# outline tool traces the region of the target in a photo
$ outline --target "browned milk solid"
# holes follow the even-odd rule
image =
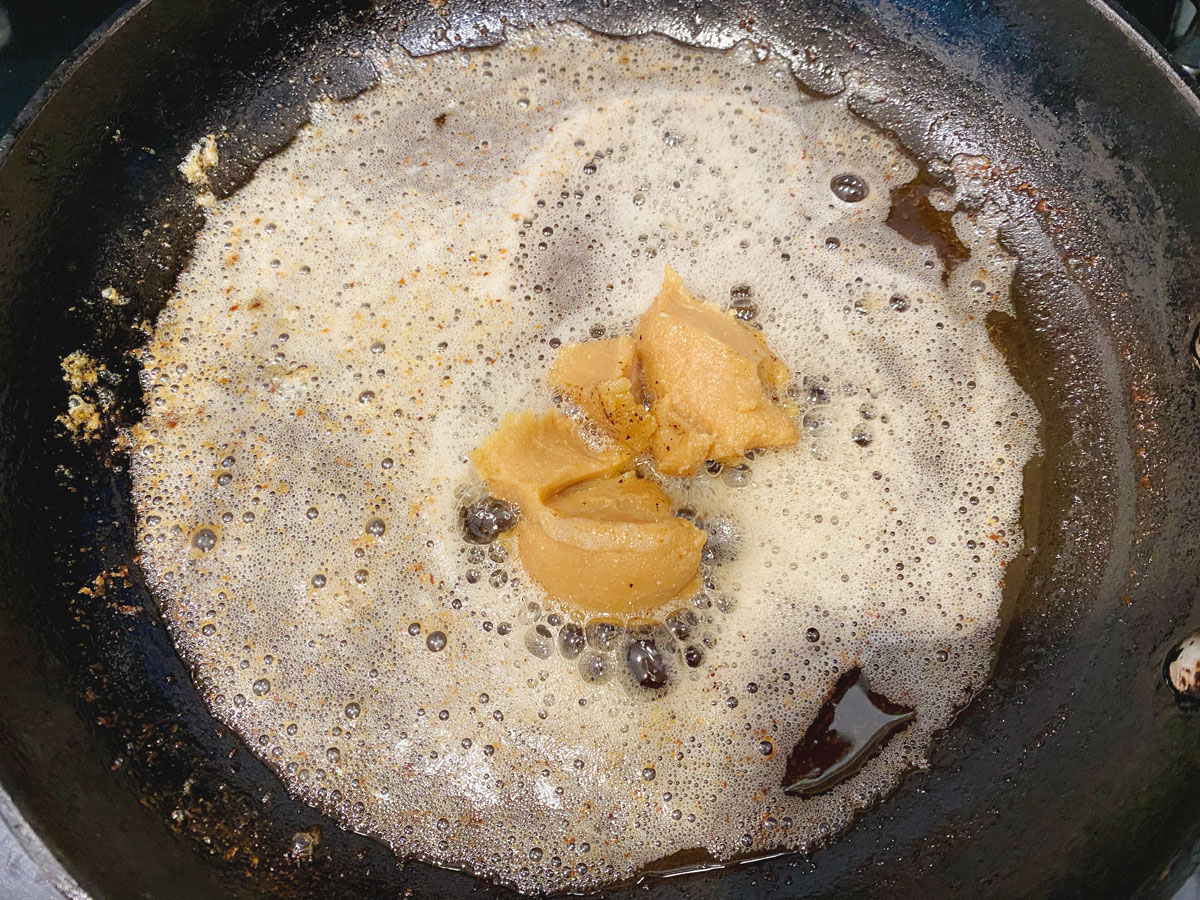
[[[1021,469],[1036,448],[1036,414],[986,335],[984,315],[1006,309],[1011,265],[984,226],[957,225],[974,255],[943,283],[937,257],[884,227],[890,189],[916,173],[896,147],[849,115],[841,101],[803,97],[784,63],[754,50],[695,51],[655,36],[620,42],[568,27],[514,34],[498,49],[382,61],[386,81],[354,101],[321,106],[295,142],[234,196],[210,206],[197,249],[145,352],[146,419],[137,433],[134,473],[142,561],[179,647],[212,705],[300,796],[403,853],[473,870],[524,890],[586,888],[621,879],[672,853],[701,847],[719,859],[817,844],[923,761],[932,735],[987,677],[1005,563],[1018,552]],[[456,518],[471,451],[509,409],[546,406],[550,343],[627,330],[656,293],[668,261],[698,297],[724,304],[735,287],[750,286],[766,341],[795,374],[801,445],[754,458],[744,486],[728,475],[664,484],[679,501],[732,522],[741,535],[737,558],[708,573],[720,598],[696,638],[704,663],[690,670],[672,656],[673,686],[657,699],[641,697],[620,679],[584,681],[577,661],[530,654],[525,634],[548,610],[514,558],[470,560]],[[917,708],[917,720],[855,778],[814,799],[782,795],[783,765],[840,672],[857,664],[887,697]],[[871,192],[855,205],[834,198],[829,179],[846,171],[863,177]]]

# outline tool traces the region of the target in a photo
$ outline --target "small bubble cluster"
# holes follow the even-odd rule
[[[133,434],[132,470],[140,556],[174,640],[215,712],[305,801],[395,849],[533,892],[586,891],[631,878],[661,858],[699,849],[719,860],[819,845],[893,788],[988,675],[1005,564],[1019,551],[1022,468],[1036,448],[1036,413],[986,334],[986,314],[1005,310],[1012,265],[986,215],[954,219],[972,258],[945,273],[932,247],[911,245],[885,225],[891,188],[917,175],[902,150],[849,113],[844,98],[816,99],[799,92],[785,60],[756,46],[704,52],[655,36],[618,41],[566,26],[508,34],[503,45],[467,53],[379,58],[385,81],[352,101],[319,103],[308,126],[234,195],[211,203],[194,253],[141,356],[146,415]],[[517,511],[484,496],[468,456],[507,411],[550,405],[544,379],[559,347],[629,332],[658,289],[668,261],[691,291],[758,330],[795,376],[786,397],[802,433],[797,448],[758,452],[690,479],[659,479],[679,513],[706,530],[702,590],[644,620],[584,616],[543,595],[521,567]],[[858,665],[877,691],[918,711],[914,722],[854,777],[816,798],[787,797],[781,782],[787,757],[846,667]]]
[[[475,544],[489,544],[503,533],[511,530],[517,523],[517,516],[512,507],[496,498],[486,497],[465,505],[461,509],[462,528],[464,537],[468,542]]]

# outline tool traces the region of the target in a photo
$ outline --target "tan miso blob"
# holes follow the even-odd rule
[[[509,415],[471,456],[478,474],[497,497],[519,507],[524,519],[516,530],[518,554],[527,572],[556,603],[610,615],[648,614],[671,601],[688,598],[700,588],[700,559],[706,540],[704,531],[674,515],[671,500],[658,484],[635,473],[633,455],[651,451],[653,464],[667,475],[688,475],[710,458],[731,463],[753,448],[793,446],[798,438],[792,418],[772,400],[769,390],[781,388],[791,378],[787,368],[768,348],[762,336],[717,307],[694,299],[668,264],[661,291],[639,322],[637,341],[628,336],[562,347],[547,380],[553,391],[573,402],[613,442],[612,450],[594,450],[563,413]],[[651,373],[654,401],[646,403],[641,371]]]
[[[554,410],[539,417],[529,412],[510,414],[471,456],[477,471],[496,496],[519,507],[523,518],[516,530],[517,553],[530,576],[556,601],[586,610],[615,615],[646,613],[680,596],[693,594],[698,586],[699,560],[706,539],[704,531],[674,515],[671,500],[655,482],[637,477],[631,455],[620,449],[597,451],[584,440],[576,423]]]
[[[640,378],[636,344],[630,336],[623,335],[613,339],[563,346],[548,377],[548,384],[555,393],[569,399],[614,440],[636,454],[646,453],[658,423],[643,403],[639,382]]]
[[[785,364],[771,352],[762,336],[713,304],[700,302],[685,289],[677,273],[668,265],[660,293],[639,321],[635,337],[647,387],[654,400],[649,408],[658,424],[650,445],[662,473],[673,475],[691,475],[707,460],[727,463],[738,462],[749,449],[787,447],[797,444],[798,432],[792,417],[771,398],[791,377]]]

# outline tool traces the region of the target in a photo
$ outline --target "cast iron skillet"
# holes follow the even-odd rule
[[[808,858],[778,858],[649,885],[658,897],[1146,897],[1167,895],[1182,877],[1200,829],[1199,725],[1161,683],[1161,663],[1171,644],[1200,626],[1200,413],[1189,347],[1200,309],[1200,104],[1191,89],[1121,16],[1085,0],[961,2],[809,0],[800,4],[668,2],[652,9],[634,0],[508,4],[151,0],[123,15],[62,72],[3,144],[0,194],[0,779],[18,814],[86,891],[98,898],[322,898],[507,895],[464,874],[397,862],[388,851],[291,800],[271,773],[207,713],[167,638],[136,569],[118,428],[137,419],[136,349],[186,258],[201,220],[174,166],[198,136],[227,130],[217,189],[226,194],[294,134],[312,97],[354,95],[374,80],[366,47],[397,42],[415,52],[497,41],[505,26],[565,17],[620,34],[660,29],[680,38],[723,46],[738,37],[771,38],[788,53],[804,86],[818,94],[850,89],[854,108],[901,139],[922,162],[976,153],[982,190],[1012,212],[1005,239],[1024,256],[1013,293],[1019,316],[989,323],[1045,419],[1043,462],[1026,473],[1027,549],[1008,579],[1007,631],[990,684],[935,747],[932,763],[840,839]],[[82,346],[117,376],[98,392],[112,405],[105,439],[85,446],[66,439],[55,417],[67,407],[60,358]],[[322,838],[311,861],[290,853],[296,832],[318,825]],[[116,307],[99,296],[110,284],[132,302]],[[874,89],[842,78],[858,71]]]

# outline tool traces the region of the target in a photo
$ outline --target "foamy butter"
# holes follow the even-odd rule
[[[591,888],[630,877],[671,854],[698,849],[720,859],[817,845],[921,762],[932,738],[987,677],[1005,565],[1018,551],[1022,467],[1036,449],[1036,413],[987,337],[984,316],[1005,309],[1011,265],[986,227],[958,222],[973,255],[944,281],[937,257],[884,226],[890,189],[915,175],[899,148],[849,115],[842,102],[802,96],[784,62],[739,48],[727,53],[692,50],[656,36],[616,41],[567,26],[515,34],[496,49],[392,60],[386,82],[351,102],[330,105],[235,196],[212,205],[195,253],[145,352],[146,416],[133,453],[142,560],[178,646],[213,708],[307,801],[406,854],[472,870],[525,891]],[[666,648],[670,687],[645,697],[621,675],[621,658],[592,648],[568,659],[552,642],[571,612],[548,605],[501,544],[474,549],[461,538],[458,514],[472,450],[509,409],[549,406],[544,380],[558,343],[627,331],[657,291],[668,261],[699,298],[724,303],[749,291],[767,342],[795,374],[801,446],[757,456],[747,470],[664,483],[676,499],[739,533],[735,557],[708,569],[709,599],[689,637]],[[917,710],[916,720],[855,777],[812,799],[783,794],[784,762],[841,672],[859,665],[876,690]],[[870,192],[850,204],[830,192],[833,177],[857,174]]]

